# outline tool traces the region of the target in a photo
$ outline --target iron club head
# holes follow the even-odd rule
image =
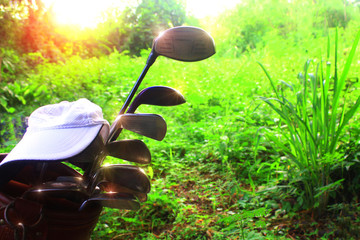
[[[86,186],[73,182],[63,182],[56,181],[52,182],[47,182],[26,191],[23,196],[26,199],[32,199],[44,201],[46,202],[47,199],[56,198],[61,198],[66,199],[72,202],[78,203],[83,201],[90,196],[86,190]]]
[[[100,192],[104,192],[115,193],[113,192],[119,193],[123,193],[130,194],[136,198],[139,202],[143,202],[147,201],[147,193],[138,192],[130,189],[118,184],[111,182],[100,182],[98,185]]]
[[[122,186],[137,192],[146,193],[150,192],[150,182],[148,178],[142,169],[138,167],[131,165],[117,164],[113,164],[115,165],[110,165],[102,167],[97,170],[93,176],[92,180],[89,184],[90,192],[97,186],[102,182],[108,182],[115,183],[120,186]]]
[[[79,211],[83,210],[85,207],[91,204],[96,204],[105,207],[120,209],[134,210],[138,210],[140,208],[140,204],[138,200],[131,195],[130,194],[118,193],[102,193],[91,197],[82,203],[79,209]]]
[[[126,129],[144,136],[160,141],[166,136],[167,126],[165,121],[160,115],[152,114],[123,114],[118,116],[114,123],[117,127],[117,129]]]
[[[145,143],[140,140],[131,139],[129,140],[122,140],[108,143],[106,146],[107,151],[110,156],[142,164],[147,164],[151,162],[151,155],[149,150],[145,144]]]
[[[185,103],[186,102],[184,97],[180,92],[175,89],[169,87],[163,86],[154,86],[146,88],[139,92],[130,105],[127,111],[127,113],[134,113],[137,108],[142,104],[161,106],[173,106]]]

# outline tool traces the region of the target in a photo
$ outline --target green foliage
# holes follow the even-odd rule
[[[98,224],[93,235],[94,238],[98,239],[102,239],[105,237],[109,238],[109,233],[113,239],[143,239],[146,235],[150,237],[153,234],[148,234],[148,231],[155,232],[172,224],[177,217],[179,206],[176,201],[168,196],[167,194],[155,192],[149,195],[148,204],[144,205],[138,212],[128,211],[121,212],[110,209],[105,210],[100,218],[102,224]],[[110,229],[122,229],[115,232]]]
[[[82,29],[77,26],[60,26],[55,23],[53,17],[52,8],[46,9],[41,0],[37,0],[30,3],[13,1],[5,1],[0,3],[0,35],[3,37],[0,40],[0,47],[5,48],[16,48],[19,52],[27,54],[36,52],[48,61],[53,62],[64,61],[67,57],[75,55],[83,57],[98,57],[105,54],[109,54],[116,50],[120,52],[126,51],[132,55],[140,56],[141,50],[150,48],[154,37],[164,30],[170,27],[182,25],[186,20],[185,9],[182,3],[178,0],[164,1],[141,1],[138,5],[126,8],[126,10],[110,9],[104,17],[105,21],[99,25],[96,29]]]
[[[43,102],[48,97],[49,97],[46,93],[47,90],[45,86],[30,85],[20,84],[16,82],[3,87],[0,92],[1,93],[0,104],[0,112],[4,112],[13,113],[15,112],[16,108],[21,108],[22,104],[24,106],[30,103],[35,104],[38,102]]]
[[[353,21],[358,21],[358,18],[360,9],[354,4],[347,1],[335,0],[328,1],[296,0],[292,1],[282,0],[268,0],[264,1],[248,0],[239,4],[231,11],[219,17],[213,26],[209,26],[217,44],[218,55],[225,56],[238,57],[246,51],[251,51],[255,48],[262,48],[270,42],[277,39],[281,42],[287,41],[288,43],[302,47],[304,41],[309,37],[316,39],[323,36],[327,36],[330,28],[339,27],[346,28]]]
[[[151,48],[153,39],[161,32],[171,27],[180,26],[185,22],[185,10],[182,4],[176,0],[159,0],[155,1],[147,0],[142,0],[140,4],[134,9],[129,8],[123,13],[122,20],[124,27],[124,31],[123,36],[120,36],[121,39],[126,39],[126,41],[122,47],[124,50],[128,50],[130,54],[139,56],[142,49]]]
[[[324,28],[324,29],[337,27],[341,27],[345,28],[351,19],[357,14],[356,11],[358,9],[352,7],[352,4],[348,1],[330,0],[332,1],[319,1],[320,6],[322,6],[317,13],[318,17],[314,22],[314,26],[321,29]]]
[[[20,59],[18,55],[14,50],[10,49],[0,48],[0,82],[2,81],[9,82],[13,81],[16,75],[19,71],[18,68],[20,61]]]
[[[229,215],[222,218],[218,221],[219,227],[221,227],[223,233],[227,233],[224,235],[227,237],[233,237],[240,236],[240,239],[260,239],[267,235],[266,231],[262,234],[255,231],[252,231],[253,227],[258,228],[264,229],[267,223],[264,217],[268,214],[268,209],[264,208],[265,207],[261,207],[253,210],[244,210],[239,213],[230,212]],[[218,239],[221,239],[220,235]]]
[[[1,35],[0,42],[0,48],[15,48],[18,38],[18,36],[21,32],[21,17],[25,17],[24,10],[25,5],[23,2],[16,4],[10,4],[13,2],[9,0],[2,0],[0,3],[0,37]]]
[[[4,85],[0,83],[0,112],[1,116],[0,125],[0,145],[7,145],[17,141],[17,138],[21,137],[24,133],[26,129],[26,122],[25,117],[32,111],[33,107],[37,106],[41,106],[43,102],[47,102],[51,97],[46,86],[42,85],[33,84],[29,85],[28,83],[22,82],[15,82]]]
[[[299,75],[299,83],[292,84],[282,81],[279,90],[267,71],[262,67],[271,83],[272,89],[275,94],[275,98],[262,98],[280,117],[278,124],[283,140],[274,135],[268,135],[269,139],[280,147],[285,154],[289,161],[288,171],[291,185],[297,188],[297,193],[301,198],[301,206],[306,209],[311,208],[320,215],[325,211],[330,196],[340,185],[343,180],[333,181],[330,175],[333,170],[341,164],[343,157],[338,151],[339,143],[344,129],[355,114],[360,104],[360,97],[357,98],[356,102],[348,106],[344,100],[347,96],[344,92],[347,77],[360,37],[359,31],[352,47],[342,73],[339,78],[338,73],[337,36],[336,34],[335,50],[334,75],[331,74],[330,55],[330,44],[328,44],[327,58],[317,65],[315,74],[310,72],[311,61],[306,62],[303,73]],[[287,98],[287,90],[291,91]],[[339,100],[343,100],[341,106]]]

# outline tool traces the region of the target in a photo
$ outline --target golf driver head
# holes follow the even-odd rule
[[[186,102],[184,97],[180,92],[175,89],[169,87],[163,86],[153,86],[144,89],[138,93],[138,94],[134,99],[127,111],[127,113],[134,113],[138,106],[142,104],[161,106],[173,106],[185,103]]]
[[[129,194],[119,193],[103,193],[96,195],[89,198],[80,205],[79,211],[83,211],[82,210],[89,205],[94,204],[99,205],[103,207],[113,208],[123,210],[137,210],[140,208],[140,204],[138,200],[130,195]]]
[[[143,164],[149,164],[151,161],[151,155],[149,150],[145,144],[145,143],[140,140],[131,139],[129,140],[122,140],[113,142],[109,142],[106,146],[107,151],[109,156],[110,156],[122,159],[129,161],[138,163]]]
[[[152,50],[155,55],[160,55],[177,60],[190,62],[195,61],[199,61],[207,58],[215,54],[215,44],[213,38],[205,31],[199,28],[186,26],[181,26],[168,29],[159,35],[154,41]]]
[[[149,179],[141,168],[132,165],[118,164],[113,164],[115,165],[110,165],[99,168],[94,175],[91,183],[90,190],[94,189],[97,186],[101,183],[107,183],[105,182],[115,183],[120,186],[122,186],[137,192],[146,193],[150,192],[150,188],[151,188]]]

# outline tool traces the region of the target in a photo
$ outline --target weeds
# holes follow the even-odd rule
[[[294,84],[281,81],[280,91],[264,67],[260,64],[271,83],[275,98],[262,98],[278,115],[280,119],[278,126],[282,138],[269,134],[268,139],[278,145],[285,154],[289,162],[288,169],[289,184],[296,189],[297,199],[303,209],[310,209],[319,216],[324,213],[331,194],[340,186],[343,179],[335,181],[331,180],[331,174],[335,167],[339,167],[344,159],[343,155],[337,151],[345,128],[355,114],[360,104],[360,97],[351,105],[347,107],[345,87],[348,74],[360,36],[360,31],[356,37],[340,78],[338,72],[337,36],[336,34],[335,47],[334,75],[331,74],[330,55],[330,43],[328,43],[327,58],[317,65],[315,74],[310,72],[311,61],[307,61],[304,67],[304,73],[299,74],[299,83]]]

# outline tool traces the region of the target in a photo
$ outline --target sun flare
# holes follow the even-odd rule
[[[110,8],[115,7],[122,7],[126,6],[124,1],[106,0],[102,0],[101,2],[94,0],[42,0],[46,8],[51,8],[54,14],[55,19],[58,24],[67,25],[77,25],[83,28],[94,28],[101,20],[101,16],[104,11]]]
[[[42,1],[47,9],[51,9],[54,14],[55,21],[59,24],[64,25],[77,25],[83,28],[92,28],[96,27],[98,23],[102,21],[102,16],[103,12],[111,8],[118,8],[123,9],[127,6],[134,6],[135,1],[131,0],[104,0],[100,1],[94,0],[42,0]],[[241,3],[241,0],[186,0],[185,3],[187,12],[199,18],[210,16],[215,16],[224,11],[225,10],[233,8],[236,4]]]

